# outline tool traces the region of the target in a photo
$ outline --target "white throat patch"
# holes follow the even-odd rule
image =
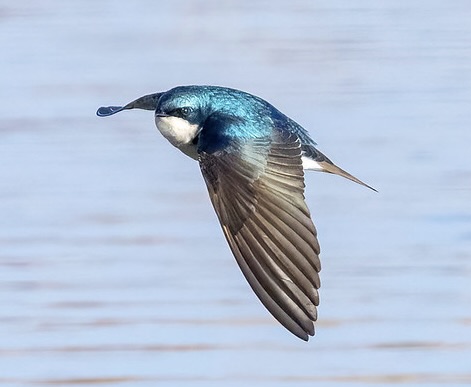
[[[163,136],[173,145],[178,148],[184,153],[193,158],[197,158],[196,147],[192,142],[199,132],[199,126],[196,124],[192,124],[182,118],[171,116],[162,117],[156,116],[155,119],[156,126]]]

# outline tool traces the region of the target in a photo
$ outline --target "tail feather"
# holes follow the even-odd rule
[[[321,167],[323,172],[334,174],[341,176],[361,185],[362,185],[376,192],[378,192],[376,189],[370,186],[354,176],[339,167],[332,163],[329,163],[325,161],[321,161],[323,162],[318,163]]]
[[[329,159],[323,154],[315,148],[315,152],[313,152],[311,147],[309,155],[305,153],[303,157],[303,165],[304,169],[319,171],[338,175],[348,179],[354,182],[364,186],[376,192],[379,192],[375,189],[354,176],[337,166]]]

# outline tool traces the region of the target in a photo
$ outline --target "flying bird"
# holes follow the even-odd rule
[[[306,341],[313,335],[319,301],[320,273],[321,267],[319,258],[320,250],[316,230],[304,197],[304,170],[320,171],[339,175],[369,188],[374,189],[337,166],[316,148],[316,144],[305,129],[266,101],[256,96],[239,90],[216,86],[191,86],[176,87],[167,91],[146,95],[123,106],[100,107],[97,112],[99,117],[109,116],[126,109],[141,109],[154,111],[155,123],[162,135],[174,146],[190,157],[198,161],[213,205],[225,236],[239,267],[253,290],[268,311],[287,329],[298,337]]]

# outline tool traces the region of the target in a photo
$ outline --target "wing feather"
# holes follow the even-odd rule
[[[240,140],[235,138],[223,149],[199,150],[200,165],[213,204],[230,247],[245,277],[260,300],[278,321],[294,334],[305,340],[315,332],[313,322],[317,319],[317,313],[320,264],[319,257],[320,252],[316,230],[310,216],[309,210],[304,200],[304,175],[302,164],[300,142],[295,135],[276,129],[271,136],[256,139]]]

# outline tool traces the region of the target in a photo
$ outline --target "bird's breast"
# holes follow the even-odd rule
[[[163,136],[174,146],[178,148],[187,155],[192,158],[197,159],[197,152],[196,145],[192,143],[194,139],[198,134],[200,130],[198,124],[193,124],[182,118],[171,116],[160,117],[162,116],[156,116],[155,119],[156,126]]]

